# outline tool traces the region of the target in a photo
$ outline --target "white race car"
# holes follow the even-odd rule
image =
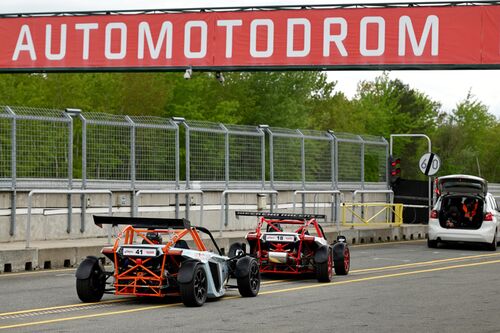
[[[237,287],[243,297],[252,297],[258,294],[260,287],[260,274],[257,260],[238,250],[231,258],[223,255],[210,232],[205,228],[191,226],[189,221],[185,219],[141,218],[94,216],[94,223],[99,226],[103,224],[126,225],[117,238],[113,246],[103,248],[101,253],[113,262],[114,270],[106,271],[103,266],[104,258],[89,256],[80,264],[76,272],[76,287],[79,298],[85,302],[98,302],[106,292],[118,295],[128,295],[158,297],[180,296],[185,306],[202,306],[208,298],[217,298],[223,296],[229,287]],[[209,251],[201,237],[200,232],[209,236],[217,253]],[[236,278],[237,285],[233,286],[228,283],[231,277]],[[188,247],[186,240],[190,241],[192,248]]]

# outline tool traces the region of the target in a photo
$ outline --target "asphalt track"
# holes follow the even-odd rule
[[[335,277],[332,283],[318,283],[313,278],[299,279],[264,279],[259,296],[254,298],[241,298],[236,290],[230,290],[223,299],[207,302],[202,308],[185,308],[177,297],[166,300],[126,298],[106,294],[100,303],[81,303],[76,296],[74,269],[51,270],[22,273],[6,273],[0,275],[0,331],[10,332],[208,332],[265,332],[330,332],[334,331],[349,332],[500,332],[500,252],[489,252],[480,247],[459,245],[428,249],[424,240],[351,246],[352,264],[350,275]]]

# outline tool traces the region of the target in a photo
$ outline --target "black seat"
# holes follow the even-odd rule
[[[185,249],[189,249],[189,247],[186,241],[181,239],[182,240],[178,240],[175,244],[174,247],[179,248]]]

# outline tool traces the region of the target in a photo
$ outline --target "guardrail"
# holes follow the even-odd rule
[[[314,194],[313,203],[314,213],[316,213],[315,208],[316,210],[316,201],[317,195],[326,194],[331,194],[333,200],[330,202],[331,206],[331,214],[332,220],[337,221],[338,226],[338,211],[337,209],[341,192],[338,190],[298,190],[294,191],[293,198],[293,210],[295,213],[296,205],[296,197],[299,193],[302,197],[302,214],[305,214],[305,195],[310,194]]]
[[[137,216],[138,210],[138,199],[141,194],[176,194],[176,206],[175,217],[178,218],[179,209],[177,197],[180,194],[184,194],[187,196],[190,194],[200,194],[200,225],[204,224],[203,223],[204,199],[204,194],[202,190],[140,190],[135,193],[136,200],[134,200],[134,205],[132,213],[134,217]],[[186,196],[186,204],[185,215],[186,219],[189,219],[189,213],[190,201]]]
[[[352,203],[356,202],[356,198],[359,193],[361,196],[361,203],[364,203],[364,195],[367,194],[384,194],[389,195],[389,198],[388,203],[393,203],[394,199],[394,192],[391,190],[373,190],[359,189],[361,190],[356,190],[353,192],[352,199]],[[364,219],[365,210],[364,212],[364,207],[361,207],[361,215]],[[354,215],[352,221],[350,222],[354,223]]]
[[[349,225],[352,227],[356,226],[381,225],[400,226],[403,222],[403,204],[372,203],[342,203],[342,225]],[[363,216],[365,215],[356,213],[356,207],[365,208],[381,208],[373,214],[367,219]],[[381,222],[374,222],[376,218],[385,213],[385,221]],[[352,214],[351,222],[347,222],[346,215],[347,211]],[[354,218],[356,219],[361,222],[354,222]]]
[[[231,194],[271,194],[271,213],[272,211],[273,203],[272,196],[278,196],[278,191],[274,190],[226,190],[222,192],[221,197],[220,221],[220,226],[219,235],[222,236],[222,231],[224,227],[228,225],[229,212],[229,208],[228,195]],[[277,200],[276,198],[275,206],[277,207]]]
[[[111,217],[112,213],[112,192],[108,190],[63,190],[45,189],[31,190],[28,195],[28,210],[27,214],[26,235],[26,248],[29,248],[30,244],[31,236],[31,221],[32,201],[32,197],[36,194],[99,194],[105,194],[109,195],[108,209],[108,213]],[[70,231],[71,224],[71,219],[68,219],[68,230]],[[110,242],[110,229],[108,229],[108,242]],[[67,214],[71,214],[71,209],[69,209]],[[73,207],[70,204],[69,208]]]

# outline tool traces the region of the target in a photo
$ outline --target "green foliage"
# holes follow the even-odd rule
[[[443,170],[439,171],[442,174],[459,173],[465,173],[484,177],[490,181],[497,182],[500,178],[500,170],[497,166],[500,161],[500,124],[494,116],[488,113],[488,107],[479,101],[469,92],[465,99],[458,103],[456,107],[450,115],[446,115],[442,120],[442,125],[438,130],[434,138],[435,142],[436,150],[443,160]]]
[[[186,119],[249,125],[265,124],[276,127],[326,130],[383,136],[388,139],[390,134],[422,133],[431,137],[434,151],[441,156],[443,164],[439,174],[464,173],[480,175],[493,182],[500,182],[500,125],[498,120],[488,112],[488,108],[470,93],[449,114],[441,111],[441,104],[386,73],[373,80],[360,82],[355,97],[350,99],[336,89],[336,82],[328,82],[325,72],[244,72],[224,73],[225,82],[222,86],[212,73],[195,72],[190,80],[183,79],[182,73],[88,73],[0,74],[0,104],[25,106],[58,108],[75,107],[85,111],[165,117],[180,116]],[[427,142],[422,139],[398,138],[395,142],[394,151],[401,159],[402,177],[412,179],[426,179],[417,168],[418,159],[427,149]],[[97,176],[123,172],[117,168],[127,159],[127,152],[116,146],[117,156],[104,156],[96,166]],[[384,179],[383,168],[384,162],[379,159],[380,153],[366,153],[365,179],[370,182]],[[81,125],[75,121],[74,150],[75,177],[81,176]],[[165,176],[164,165],[150,165],[142,171],[147,179]],[[317,161],[316,165],[309,161],[308,170],[313,178],[322,179],[329,173]],[[37,167],[52,169],[66,162],[56,158],[49,149],[47,159]],[[360,171],[353,167],[340,171],[339,177],[346,180],[357,179]],[[10,137],[6,132],[8,125],[4,122],[1,126],[0,145],[8,148]],[[138,147],[147,159],[155,153],[147,147]],[[8,162],[1,162],[0,175],[8,175]],[[242,154],[233,158],[242,163],[248,159]],[[26,165],[26,173],[36,170],[36,165]],[[2,149],[2,161],[9,158],[7,149]],[[116,143],[103,141],[104,146]],[[46,139],[49,143],[60,138]],[[295,179],[294,173],[286,176]],[[38,147],[40,155],[44,150]],[[254,174],[247,174],[250,180]],[[352,154],[348,151],[341,154]]]

